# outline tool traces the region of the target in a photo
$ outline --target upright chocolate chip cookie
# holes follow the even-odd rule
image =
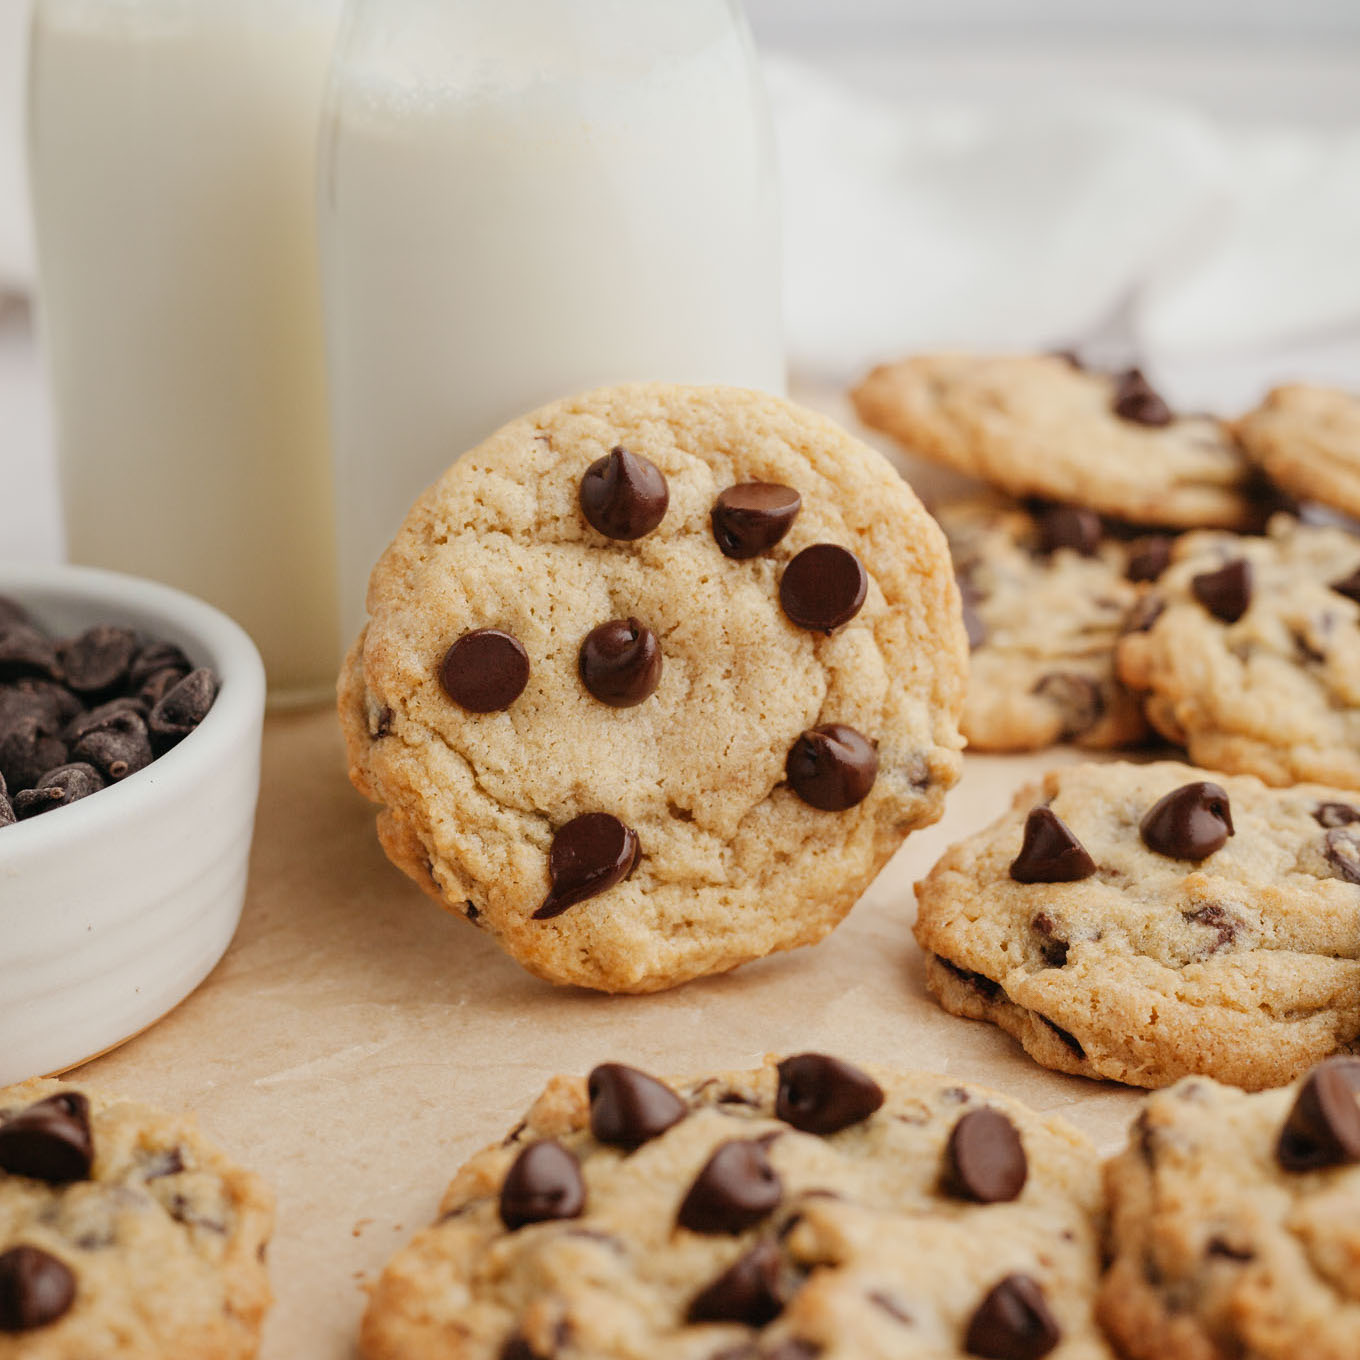
[[[1250,777],[1231,777],[1165,762],[1073,766],[1020,791],[1010,811],[986,830],[951,848],[918,887],[917,939],[927,954],[927,983],[936,1000],[955,1014],[991,1021],[1013,1035],[1038,1062],[1059,1070],[1157,1088],[1189,1074],[1206,1074],[1253,1089],[1277,1085],[1360,1037],[1360,809],[1346,793],[1317,785],[1275,790]]]
[[[461,459],[418,502],[371,578],[368,624],[344,665],[339,704],[354,784],[382,807],[378,832],[391,859],[451,910],[474,920],[524,966],[550,980],[616,991],[651,991],[819,939],[835,926],[911,829],[934,822],[958,773],[966,646],[944,536],[883,458],[820,417],[772,397],[728,389],[651,385],[601,390],[517,420]]]
[[[1286,515],[1276,515],[1263,538],[1209,532],[1185,535],[1175,546],[1172,562],[1144,602],[1142,615],[1120,641],[1116,664],[1124,683],[1145,695],[1150,722],[1169,738],[1185,745],[1196,764],[1230,772],[1251,773],[1277,786],[1307,780],[1360,789],[1360,539],[1338,528],[1311,525]]]
[[[1248,456],[1260,464],[1272,481],[1296,496],[1319,501],[1360,519],[1360,396],[1333,389],[1308,385],[1292,385],[1274,389],[1261,406],[1237,422],[1235,431]]]
[[[596,1068],[588,1080],[556,1078],[510,1137],[471,1159],[447,1189],[439,1219],[392,1260],[374,1290],[361,1335],[366,1360],[948,1360],[970,1356],[1009,1360],[1112,1360],[1091,1318],[1098,1271],[1098,1170],[1092,1150],[1075,1131],[1001,1096],[934,1077],[867,1071],[826,1055],[807,1052],[754,1072],[667,1082],[615,1063]]]
[[[190,1356],[207,1360],[249,1360],[255,1353],[270,1294],[263,1258],[272,1224],[272,1198],[259,1178],[234,1166],[203,1139],[192,1120],[105,1097],[67,1083],[35,1081],[0,1090],[0,1360],[167,1360]]]
[[[1098,515],[1072,507],[1054,507],[1032,513],[999,499],[977,498],[943,505],[935,513],[947,537],[961,589],[972,655],[962,728],[971,748],[986,751],[1028,751],[1068,740],[1093,750],[1134,744],[1148,731],[1140,702],[1114,676],[1114,646],[1170,538],[1151,536],[1129,540],[1106,534]]]
[[[1151,1098],[1132,1127],[1128,1149],[1106,1167],[1111,1265],[1100,1298],[1101,1317],[1129,1360],[1294,1360],[1352,1360],[1360,1346],[1360,1061],[1340,1057],[1320,1065],[1293,1087],[1250,1095],[1205,1079],[1189,1079]]]
[[[911,358],[873,370],[852,396],[864,422],[894,436],[914,452],[980,478],[1008,493],[1082,505],[1136,524],[1243,528],[1255,521],[1249,465],[1229,432],[1217,420],[1200,416],[1176,417],[1137,371],[1111,375],[1081,370],[1062,357],[948,355]]]

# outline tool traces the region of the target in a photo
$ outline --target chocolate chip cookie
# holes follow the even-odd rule
[[[263,1258],[272,1223],[272,1198],[259,1178],[234,1166],[202,1137],[193,1121],[54,1081],[35,1081],[0,1090],[0,1360],[244,1360],[254,1356],[270,1293]]]
[[[1334,389],[1309,385],[1289,385],[1273,390],[1261,406],[1235,423],[1236,434],[1249,457],[1259,463],[1271,480],[1295,496],[1314,499],[1360,519],[1360,397]]]
[[[1074,507],[1049,507],[1032,513],[1013,503],[982,497],[945,504],[934,511],[949,542],[964,601],[965,623],[972,649],[970,676],[961,729],[972,748],[985,751],[1029,751],[1067,740],[1094,750],[1134,744],[1148,731],[1140,702],[1114,676],[1114,649],[1129,614],[1166,561],[1172,539],[1161,534],[1128,540],[1108,535],[1095,512]]]
[[[1344,1058],[1327,1061],[1291,1088],[1250,1095],[1203,1079],[1191,1079],[1151,1098],[1133,1126],[1130,1147],[1107,1167],[1112,1262],[1101,1293],[1100,1311],[1110,1333],[1132,1360],[1293,1360],[1354,1360],[1360,1347],[1360,1062]]]
[[[1108,1360],[1110,1352],[1091,1321],[1098,1269],[1098,1171],[1092,1150],[1075,1131],[1003,1097],[936,1077],[865,1071],[824,1055],[802,1054],[753,1072],[665,1083],[628,1066],[604,1064],[587,1079],[555,1078],[511,1136],[464,1165],[445,1195],[439,1219],[394,1258],[374,1289],[361,1336],[366,1360],[943,1360],[968,1355],[1007,1360]]]
[[[1360,539],[1339,528],[1307,524],[1287,515],[1276,515],[1263,538],[1216,533],[1187,534],[1175,546],[1172,563],[1143,604],[1117,651],[1118,673],[1127,685],[1146,694],[1146,711],[1152,723],[1171,740],[1185,744],[1195,763],[1230,772],[1250,773],[1278,786],[1307,779],[1360,790]]]
[[[652,991],[821,938],[836,925],[910,830],[936,820],[957,773],[966,654],[958,597],[942,533],[884,459],[824,419],[773,397],[732,389],[638,385],[598,391],[517,420],[460,460],[420,499],[371,578],[368,624],[345,662],[339,704],[354,784],[380,805],[379,835],[391,859],[447,907],[492,934],[515,959],[544,978],[614,991]]]
[[[852,394],[857,411],[867,424],[894,436],[914,452],[980,478],[1009,493],[1081,505],[1139,524],[1193,527],[1244,527],[1256,521],[1249,465],[1231,435],[1219,421],[1203,416],[1176,417],[1137,370],[1115,375],[1084,371],[1065,357],[945,355],[911,358],[875,369]]]
[[[927,955],[927,986],[952,1013],[991,1021],[1015,1037],[1039,1063],[1063,1071],[1156,1088],[1190,1074],[1211,1075],[1251,1089],[1277,1085],[1360,1037],[1360,798],[1318,785],[1273,790],[1252,777],[1228,777],[1172,762],[1070,766],[1019,792],[1010,811],[990,827],[949,850],[918,888],[917,938]]]

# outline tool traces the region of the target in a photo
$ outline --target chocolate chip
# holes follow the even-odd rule
[[[509,633],[494,628],[485,628],[467,632],[449,647],[441,663],[439,674],[442,687],[450,699],[472,713],[487,713],[508,709],[522,693],[529,679],[530,665],[527,653],[521,643]]]
[[[1128,581],[1135,583],[1155,581],[1162,575],[1170,561],[1174,539],[1166,535],[1156,535],[1138,538],[1129,547],[1125,575]]]
[[[1032,693],[1054,705],[1062,716],[1063,723],[1061,737],[1068,738],[1079,736],[1091,730],[1105,713],[1105,701],[1099,685],[1088,677],[1072,672],[1053,672],[1043,676],[1033,688]]]
[[[16,816],[21,821],[72,803],[97,792],[106,785],[102,775],[91,765],[82,762],[61,765],[43,775],[34,787],[20,791],[13,799]]]
[[[146,767],[154,759],[146,720],[133,709],[123,709],[106,716],[95,726],[81,735],[71,747],[70,758],[94,766],[107,781],[115,782]]]
[[[833,1057],[816,1053],[805,1053],[785,1059],[778,1066],[779,1080],[775,1111],[778,1118],[804,1132],[820,1135],[829,1135],[866,1120],[883,1105],[884,1093],[877,1083],[860,1069]]]
[[[978,994],[984,1001],[995,1002],[1003,995],[1003,988],[995,981],[981,974],[964,968],[950,960],[941,956],[936,956],[937,960],[949,974]]]
[[[622,882],[632,873],[642,853],[636,833],[616,817],[605,813],[588,813],[577,817],[560,828],[554,836],[549,855],[548,868],[552,886],[546,899],[533,915],[536,920],[550,919]]]
[[[1041,938],[1040,948],[1046,965],[1051,968],[1060,968],[1067,965],[1069,950],[1069,942],[1062,936],[1057,921],[1047,912],[1038,912],[1031,921],[1032,928]]]
[[[1214,954],[1234,941],[1242,929],[1242,921],[1217,904],[1210,903],[1193,912],[1183,913],[1184,919],[1192,923],[1202,925],[1215,932],[1217,937],[1209,952]]]
[[[1164,427],[1172,423],[1173,415],[1168,405],[1152,387],[1138,368],[1132,368],[1117,376],[1112,401],[1112,411],[1122,419],[1141,425],[1155,428]]]
[[[1166,794],[1151,807],[1140,823],[1140,835],[1149,849],[1170,858],[1201,861],[1221,848],[1234,831],[1228,795],[1219,784],[1197,780]]]
[[[550,1360],[550,1357],[543,1356],[531,1346],[529,1342],[522,1334],[516,1333],[507,1339],[499,1353],[498,1360]]]
[[[623,620],[615,620],[598,626],[588,634],[580,649],[578,663],[580,677],[587,690],[598,700],[613,707],[624,708],[640,704],[653,694],[659,685],[664,663],[657,635],[634,617]]]
[[[0,1169],[11,1175],[34,1178],[56,1186],[89,1179],[94,1155],[87,1097],[77,1092],[63,1092],[29,1106],[0,1125]]]
[[[32,676],[56,681],[62,679],[62,672],[56,644],[32,627],[20,623],[0,633],[0,681],[8,681]]]
[[[1239,558],[1214,571],[1199,574],[1192,577],[1190,584],[1193,595],[1211,614],[1228,623],[1235,623],[1244,615],[1250,604],[1252,593],[1252,571],[1249,561]]]
[[[181,648],[172,643],[161,641],[152,641],[143,645],[137,653],[129,668],[126,686],[131,690],[139,690],[153,678],[167,671],[176,672],[181,678],[194,668]]]
[[[1360,603],[1360,568],[1358,568],[1349,575],[1330,584],[1330,589],[1357,603]]]
[[[965,1338],[965,1349],[969,1354],[989,1360],[1037,1360],[1054,1349],[1061,1341],[1061,1331],[1047,1305],[1040,1287],[1032,1278],[1023,1274],[1011,1274],[1003,1279],[988,1293],[970,1321]]]
[[[82,701],[62,684],[40,677],[26,677],[0,687],[0,730],[23,717],[30,716],[40,719],[48,733],[60,734],[62,728],[85,711]]]
[[[662,1134],[685,1117],[688,1107],[671,1088],[645,1073],[623,1064],[610,1063],[597,1066],[589,1075],[587,1084],[590,1104],[590,1127],[595,1139],[607,1144],[635,1148]]]
[[[955,1197],[983,1204],[1009,1202],[1018,1198],[1027,1181],[1028,1170],[1026,1154],[1019,1133],[1006,1115],[988,1106],[964,1114],[954,1125],[947,1144],[944,1183],[946,1190]]]
[[[552,1220],[565,1220],[579,1217],[585,1208],[586,1190],[576,1157],[554,1139],[533,1142],[522,1151],[511,1166],[502,1185],[499,1200],[499,1214],[504,1225],[512,1231],[526,1225]]]
[[[711,513],[711,521],[714,537],[723,555],[729,558],[742,560],[754,557],[778,544],[789,530],[801,507],[801,496],[792,488],[775,483],[753,482],[733,486],[720,494]]]
[[[1339,802],[1323,802],[1318,805],[1313,814],[1316,821],[1324,828],[1334,828],[1360,822],[1360,810],[1351,805]]]
[[[148,726],[154,749],[159,753],[163,753],[181,741],[204,720],[212,705],[218,691],[217,677],[208,668],[199,668],[191,672],[163,697],[150,712]]]
[[[1157,596],[1148,595],[1134,605],[1130,610],[1123,623],[1122,632],[1125,635],[1150,631],[1157,621],[1165,611],[1165,602]]]
[[[91,733],[106,730],[120,730],[124,728],[129,714],[141,720],[144,731],[149,709],[139,698],[120,697],[78,714],[68,722],[61,734],[63,740],[69,743],[75,743]]]
[[[0,733],[0,776],[4,777],[13,796],[32,787],[53,767],[62,765],[67,759],[67,746],[49,732],[49,723],[42,717],[29,715],[11,722],[6,731]]]
[[[782,1195],[782,1184],[768,1157],[762,1140],[726,1142],[718,1147],[701,1170],[681,1203],[677,1220],[680,1226],[701,1234],[738,1234],[762,1220],[778,1206]]]
[[[1077,1059],[1084,1061],[1086,1056],[1084,1047],[1078,1038],[1069,1031],[1058,1025],[1044,1015],[1035,1012],[1036,1016]]]
[[[707,1322],[735,1322],[758,1328],[767,1325],[781,1313],[786,1301],[781,1284],[782,1257],[776,1245],[770,1242],[761,1242],[741,1257],[692,1299],[685,1320],[692,1324]]]
[[[1062,505],[1047,509],[1040,514],[1037,521],[1040,551],[1050,554],[1060,549],[1072,550],[1084,556],[1093,556],[1097,553],[1103,534],[1102,520],[1095,512],[1081,507]]]
[[[878,756],[874,745],[855,729],[843,724],[834,723],[820,726],[803,733],[792,746],[786,760],[786,777],[792,790],[807,804],[822,811],[843,811],[860,803],[874,786],[878,769]]]
[[[1311,1071],[1303,1081],[1279,1137],[1275,1154],[1283,1170],[1301,1172],[1354,1163],[1360,1160],[1360,1060],[1334,1057],[1325,1061]]]
[[[17,819],[2,775],[0,775],[0,827],[14,824]]]
[[[100,624],[91,627],[65,643],[60,652],[66,683],[73,692],[85,695],[104,693],[117,688],[127,680],[132,663],[139,649],[138,637],[129,629]]]
[[[1097,872],[1094,861],[1062,819],[1047,806],[1037,806],[1027,815],[1020,852],[1010,866],[1010,878],[1020,883],[1045,883],[1081,881]]]
[[[653,531],[665,516],[669,500],[667,481],[660,470],[648,460],[616,446],[610,454],[592,464],[580,483],[579,500],[585,519],[600,533],[614,540],[633,541]]]
[[[1360,830],[1353,827],[1337,827],[1328,831],[1324,839],[1324,856],[1335,872],[1333,876],[1350,883],[1360,883]]]
[[[185,672],[175,668],[166,668],[152,674],[140,688],[136,697],[150,708],[154,708],[185,676]]]
[[[786,615],[796,626],[813,631],[830,632],[852,619],[862,607],[867,595],[868,576],[862,564],[853,552],[836,544],[818,543],[802,550],[789,562],[782,575],[779,588],[781,605]]]
[[[75,1299],[76,1283],[74,1274],[61,1260],[34,1246],[19,1245],[0,1253],[0,1333],[16,1333],[34,1330],[54,1323],[67,1313]]]

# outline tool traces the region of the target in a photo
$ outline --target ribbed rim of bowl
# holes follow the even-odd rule
[[[222,684],[213,705],[198,728],[146,768],[75,803],[0,829],[0,864],[10,852],[42,850],[44,840],[53,845],[150,814],[167,800],[180,798],[247,740],[256,740],[265,705],[265,671],[258,650],[248,634],[225,613],[192,595],[159,583],[103,569],[68,565],[39,567],[0,563],[0,595],[9,595],[27,607],[31,595],[39,594],[90,607],[90,624],[100,622],[99,607],[134,610],[163,620],[193,639],[210,658]]]

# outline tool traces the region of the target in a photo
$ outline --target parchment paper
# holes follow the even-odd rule
[[[269,1260],[277,1302],[267,1326],[262,1360],[351,1360],[365,1281],[375,1278],[392,1252],[432,1217],[443,1189],[463,1157],[507,1132],[550,1075],[620,1059],[661,1075],[757,1065],[764,1054],[820,1049],[848,1058],[944,1072],[1010,1092],[1042,1110],[1061,1112],[1107,1150],[1120,1145],[1138,1095],[1126,1089],[1046,1072],[991,1026],[948,1017],[924,993],[920,954],[910,934],[912,887],[947,846],[1000,813],[1016,785],[1078,755],[1066,749],[1026,758],[971,756],[942,823],[911,838],[840,929],[822,944],[657,996],[621,999],[550,987],[524,973],[476,929],[442,912],[386,862],[377,844],[371,807],[348,787],[335,718],[325,711],[269,720],[248,900],[240,932],[230,952],[202,988],[158,1026],[74,1075],[111,1090],[172,1108],[193,1108],[212,1137],[275,1185],[280,1213]]]

